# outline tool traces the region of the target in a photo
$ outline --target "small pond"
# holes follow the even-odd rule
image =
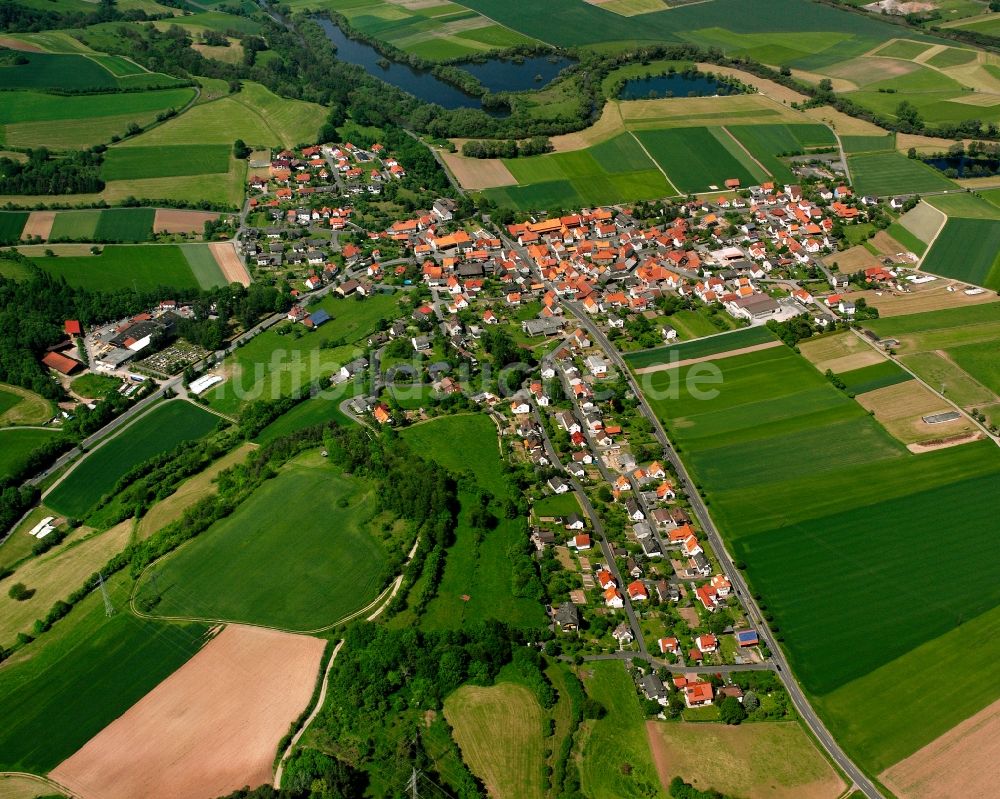
[[[698,96],[710,96],[741,93],[739,89],[730,84],[702,73],[687,73],[673,72],[652,77],[631,79],[627,81],[619,94],[619,98],[625,100]]]

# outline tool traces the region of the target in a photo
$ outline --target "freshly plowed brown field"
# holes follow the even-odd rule
[[[50,776],[82,799],[200,799],[225,795],[245,785],[256,786],[270,782],[277,745],[291,723],[306,706],[312,694],[325,642],[319,639],[240,625],[230,625],[178,670],[56,768]]]

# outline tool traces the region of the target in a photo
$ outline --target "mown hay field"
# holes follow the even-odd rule
[[[525,686],[508,683],[502,683],[489,687],[464,685],[444,701],[444,714],[453,731],[453,735],[461,750],[463,759],[486,786],[490,795],[502,799],[540,799],[545,796],[542,780],[542,764],[544,760],[543,714],[535,695]]]

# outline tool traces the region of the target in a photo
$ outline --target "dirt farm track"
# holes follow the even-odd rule
[[[279,741],[311,698],[325,642],[320,639],[231,624],[179,669],[57,767],[50,776],[82,799],[195,799],[222,796],[246,785],[255,787],[272,781],[272,766]]]

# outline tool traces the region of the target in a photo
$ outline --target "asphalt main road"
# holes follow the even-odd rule
[[[772,660],[798,712],[833,760],[869,799],[883,799],[883,795],[845,753],[816,714],[794,676],[781,647],[777,645],[742,574],[735,566],[714,523],[683,462],[679,457],[656,415],[652,410],[620,353],[578,303],[566,301],[564,305],[568,308],[627,379],[642,412],[650,422],[656,435],[685,489],[695,515],[713,548],[724,571],[730,579],[738,596],[748,611],[751,619],[760,630],[767,630],[767,638],[760,636],[767,642],[772,653]]]

